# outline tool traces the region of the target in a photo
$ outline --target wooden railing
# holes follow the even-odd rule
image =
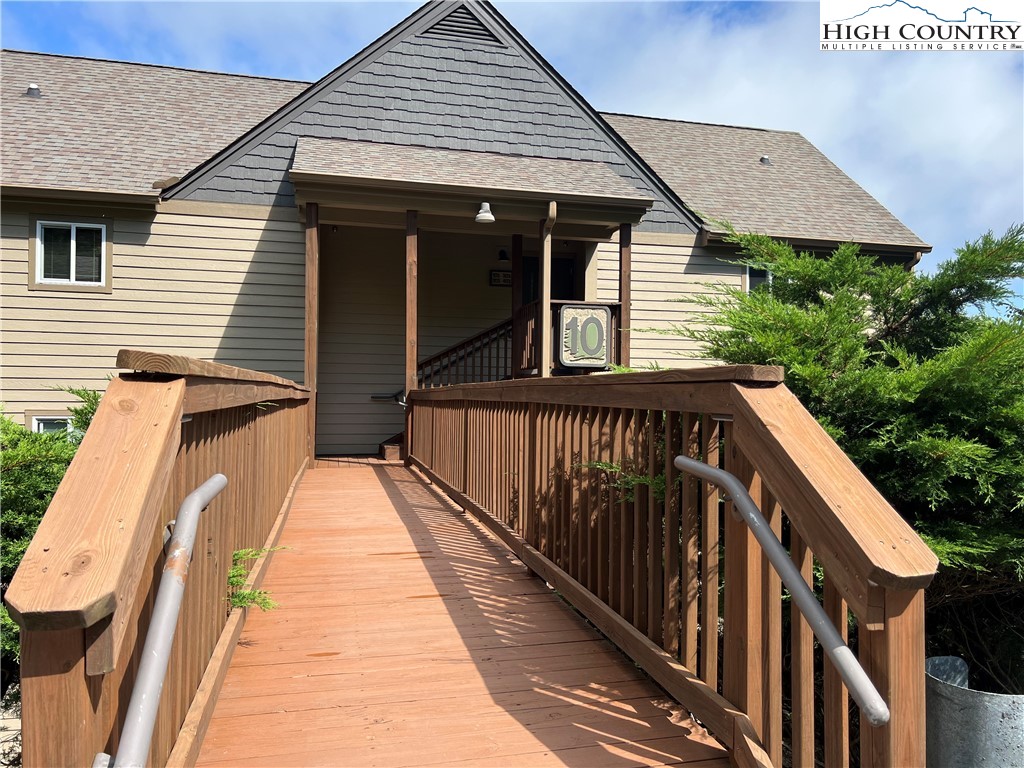
[[[227,578],[234,550],[261,547],[275,539],[306,461],[306,408],[309,390],[275,376],[178,357],[122,350],[117,367],[140,371],[111,380],[91,425],[14,578],[5,599],[21,628],[23,757],[25,766],[91,765],[98,752],[115,754],[164,559],[162,534],[184,497],[217,471],[227,476],[229,486],[202,514],[148,763],[181,765],[193,761],[245,612],[227,613]],[[266,559],[254,568],[254,583]]]
[[[419,387],[428,388],[465,383],[498,381],[512,377],[512,319],[507,319],[468,338],[420,362],[417,371]]]
[[[937,568],[936,558],[782,384],[780,369],[741,366],[701,370],[504,382],[413,392],[410,396],[410,461],[471,512],[696,716],[730,750],[736,765],[783,765],[784,747],[793,766],[847,766],[858,755],[862,766],[917,766],[925,764],[923,591]],[[890,724],[876,729],[861,720],[859,740],[850,738],[851,703],[839,677],[815,645],[808,624],[785,601],[780,582],[751,534],[716,488],[674,469],[673,457],[685,455],[724,469],[741,479],[809,584],[821,594],[826,611],[842,635],[857,640],[858,658],[891,710]],[[812,577],[815,562],[824,579]]]

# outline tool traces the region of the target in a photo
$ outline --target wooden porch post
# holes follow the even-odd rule
[[[619,226],[619,297],[620,305],[618,359],[618,364],[622,366],[630,366],[631,284],[631,225],[626,223]]]
[[[926,701],[924,607],[924,590],[887,590],[885,594],[884,624],[881,630],[859,631],[860,655],[862,663],[890,710],[890,720],[887,725],[876,728],[868,727],[863,716],[861,720],[861,743],[862,765],[879,766],[924,765],[926,756]]]
[[[307,405],[307,450],[311,468],[315,459],[316,441],[317,372],[318,368],[318,303],[319,281],[319,226],[318,203],[308,202],[305,207],[305,316],[304,383],[310,390],[310,396]]]
[[[417,211],[408,209],[406,220],[406,343],[405,370],[405,395],[417,388],[418,349],[417,300],[418,244]]]
[[[550,377],[552,364],[552,326],[551,309],[552,231],[557,214],[557,204],[553,200],[549,205],[547,218],[541,222],[540,230],[541,248],[540,291],[540,352],[538,361],[539,373],[541,377]]]
[[[520,315],[520,311],[523,305],[523,238],[521,234],[513,235],[511,259],[512,283],[512,299],[511,306],[513,326],[512,331],[513,342],[512,347],[511,371],[513,379],[517,377],[520,371],[525,342],[523,319]]]

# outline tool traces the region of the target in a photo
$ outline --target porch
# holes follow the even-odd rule
[[[164,558],[163,533],[185,495],[216,471],[229,477],[227,488],[203,514],[148,752],[153,765],[314,763],[343,765],[530,764],[623,766],[669,764],[781,766],[785,752],[795,765],[921,766],[924,759],[924,588],[934,575],[936,559],[787,390],[777,369],[750,367],[462,384],[410,392],[408,465],[377,463],[322,469],[309,465],[308,389],[266,374],[165,355],[123,350],[118,366],[130,370],[112,383],[6,597],[22,633],[24,764],[92,764],[97,754],[117,752],[142,656]],[[823,651],[797,601],[785,601],[779,574],[759,543],[766,528],[779,540],[801,586],[822,603],[834,636],[857,641],[856,666],[883,701],[888,719],[860,714],[859,738],[851,727],[865,683]],[[227,569],[239,548],[279,546],[256,560],[247,584],[270,589],[282,607],[268,614],[225,610]],[[741,484],[729,493],[676,466],[679,456],[728,472]],[[757,534],[739,518],[740,498],[751,498],[766,519]]]
[[[403,414],[394,404],[416,388],[474,381],[572,374],[630,363],[631,230],[655,203],[653,197],[639,191],[605,163],[309,138],[299,140],[290,174],[305,231],[305,383],[310,389],[310,454],[368,453],[403,428]],[[555,351],[558,308],[568,302],[603,308],[597,359],[574,366]],[[617,242],[615,295],[598,302],[596,245]]]

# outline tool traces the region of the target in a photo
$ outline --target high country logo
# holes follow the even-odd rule
[[[865,7],[864,0],[820,0],[820,46],[822,51],[874,50],[977,51],[1024,51],[1024,25],[1019,19],[1019,5],[1013,0],[984,0],[984,8],[966,5],[965,0],[931,0],[926,6],[910,0],[897,0]]]

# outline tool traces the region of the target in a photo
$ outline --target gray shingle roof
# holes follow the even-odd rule
[[[2,51],[0,91],[0,182],[11,186],[153,194],[152,182],[186,174],[307,88],[306,83],[56,55]],[[690,207],[706,219],[726,218],[738,228],[790,238],[925,247],[923,242],[799,134],[610,114],[602,115]],[[44,95],[38,100],[23,95],[29,82],[38,83]],[[763,154],[773,159],[770,168],[757,162]]]
[[[721,231],[710,220],[726,219],[739,231],[757,232],[797,240],[846,241],[927,248],[926,244],[799,133],[736,127],[611,114],[602,115],[692,209],[708,223],[711,231]],[[772,165],[760,163],[761,156],[768,156]]]
[[[298,139],[292,171],[363,179],[373,179],[487,189],[623,198],[639,202],[650,201],[605,163],[503,155],[491,153],[429,148],[346,140],[303,137]]]
[[[3,51],[0,87],[0,142],[3,146],[0,179],[4,185],[154,195],[153,182],[184,174],[306,88],[304,83],[72,57]],[[38,83],[43,95],[40,99],[24,96],[28,83]]]

